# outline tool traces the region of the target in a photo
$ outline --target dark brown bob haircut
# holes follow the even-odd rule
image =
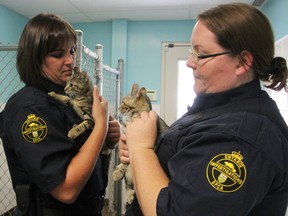
[[[76,34],[74,30],[70,24],[66,21],[60,17],[54,14],[50,13],[41,13],[32,18],[26,25],[21,35],[18,47],[17,57],[17,61],[16,66],[21,79],[25,84],[29,86],[33,86],[41,89],[45,89],[45,83],[47,82],[41,74],[41,65],[43,64],[44,60],[48,53],[53,51],[66,45],[69,41],[75,41],[76,44]]]

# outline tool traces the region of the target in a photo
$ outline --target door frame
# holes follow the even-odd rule
[[[166,69],[166,54],[169,48],[170,49],[176,47],[187,47],[187,60],[189,56],[188,50],[191,45],[189,41],[186,42],[162,42],[162,49],[161,54],[162,52],[161,70],[161,92],[160,111],[160,116],[165,120],[165,89]],[[175,102],[176,104],[176,101]]]

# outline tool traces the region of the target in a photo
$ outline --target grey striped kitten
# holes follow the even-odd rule
[[[92,129],[94,125],[94,121],[91,114],[92,112],[92,105],[93,99],[92,92],[93,90],[92,83],[87,72],[84,71],[80,72],[79,68],[75,67],[74,69],[74,73],[68,81],[64,89],[64,90],[67,95],[56,94],[55,92],[49,92],[48,94],[57,100],[65,104],[71,104],[73,108],[76,112],[83,120],[80,124],[74,125],[72,129],[68,133],[68,137],[74,139],[76,138],[87,130]]]
[[[127,132],[126,131],[126,127],[127,123],[131,122],[137,117],[141,114],[141,112],[145,111],[149,112],[152,108],[151,101],[147,95],[147,91],[143,86],[140,90],[138,84],[134,83],[131,90],[130,94],[123,98],[119,109],[123,120],[122,125],[123,133]],[[113,174],[113,180],[116,181],[120,180],[124,178],[125,179],[127,199],[127,205],[129,205],[133,202],[135,193],[132,179],[131,168],[129,164],[120,163],[116,168]],[[158,116],[157,127],[158,135],[163,132],[168,128],[167,124]]]
[[[74,72],[70,79],[68,80],[64,90],[67,95],[56,94],[55,92],[49,92],[48,94],[52,97],[66,105],[71,104],[73,108],[83,121],[79,124],[74,126],[69,131],[67,136],[73,139],[76,138],[87,130],[94,128],[94,120],[92,116],[93,91],[93,88],[91,80],[88,74],[84,71],[80,71],[78,67],[74,67]],[[112,143],[105,141],[104,145],[102,149],[101,154],[110,155],[111,151],[116,147],[116,143]]]

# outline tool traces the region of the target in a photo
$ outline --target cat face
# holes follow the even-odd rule
[[[147,97],[147,92],[145,88],[143,86],[140,90],[138,84],[133,84],[130,94],[123,98],[119,109],[121,114],[125,116],[134,117],[139,116],[140,113],[144,111],[149,111],[152,109],[151,106],[151,102],[148,96]]]
[[[87,93],[87,92],[92,90],[92,86],[91,81],[88,74],[84,71],[80,72],[78,68],[74,68],[74,73],[68,81],[64,89],[65,93],[71,98],[75,98],[76,96],[80,96]]]

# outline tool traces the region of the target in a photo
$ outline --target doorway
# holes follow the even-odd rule
[[[162,43],[162,59],[161,82],[161,97],[160,114],[167,124],[170,125],[176,120],[182,116],[187,110],[187,106],[191,106],[195,97],[195,94],[193,90],[194,80],[193,76],[192,69],[186,66],[186,62],[189,56],[189,52],[190,44],[188,41],[183,43]]]

